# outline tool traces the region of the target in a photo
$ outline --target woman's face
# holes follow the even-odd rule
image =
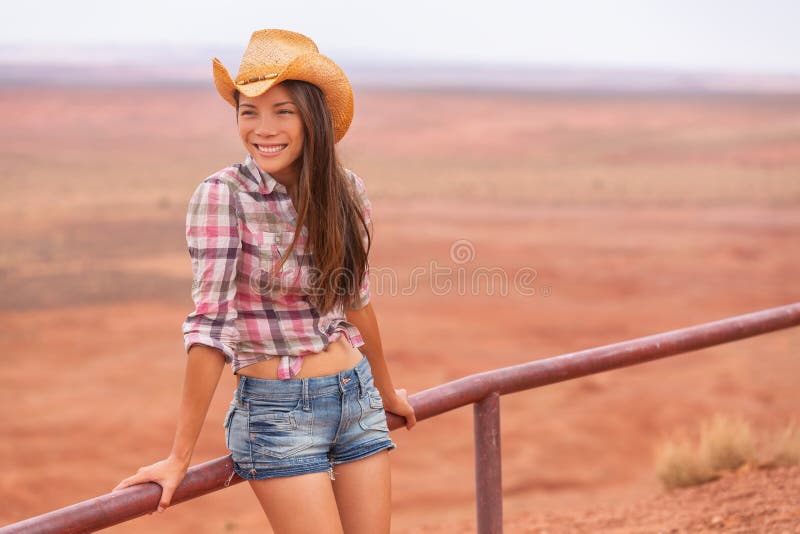
[[[293,102],[290,92],[280,84],[256,97],[249,97],[239,94],[238,127],[241,140],[260,168],[271,175],[284,186],[294,186],[299,178],[304,139],[304,129],[297,105]]]

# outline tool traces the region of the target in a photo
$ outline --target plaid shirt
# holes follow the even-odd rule
[[[270,272],[291,243],[296,225],[297,214],[286,188],[267,173],[260,170],[249,154],[244,163],[232,165],[206,178],[195,190],[189,204],[186,222],[186,237],[193,270],[192,296],[195,307],[182,324],[185,350],[198,343],[222,350],[234,373],[246,366],[279,356],[278,375],[279,379],[290,379],[299,372],[304,356],[320,352],[344,334],[354,348],[365,344],[356,326],[346,321],[342,305],[323,316],[309,301],[309,264],[312,255],[306,252],[307,228],[303,226],[295,248],[280,271],[270,277]],[[371,225],[371,208],[362,179],[347,168],[347,172],[363,205],[366,222]],[[369,277],[367,273],[359,290],[360,308],[369,302]]]

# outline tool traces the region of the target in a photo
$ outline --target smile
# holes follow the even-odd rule
[[[259,152],[267,154],[274,154],[280,152],[285,149],[288,145],[287,144],[277,145],[259,145],[257,144],[255,145]]]

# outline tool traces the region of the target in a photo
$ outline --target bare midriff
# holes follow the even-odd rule
[[[354,367],[361,361],[362,353],[356,348],[352,346],[346,335],[343,334],[321,352],[309,354],[304,357],[300,371],[294,378],[322,376],[338,373],[340,371]],[[278,380],[277,369],[280,358],[275,356],[274,358],[246,366],[237,372],[237,385],[239,374],[256,378]]]

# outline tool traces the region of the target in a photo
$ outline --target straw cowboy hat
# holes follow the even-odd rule
[[[314,84],[322,90],[332,115],[335,141],[338,142],[345,134],[351,124],[354,106],[352,89],[349,81],[342,69],[326,56],[320,54],[315,43],[304,35],[291,31],[276,29],[266,29],[253,32],[241,62],[236,79],[232,78],[219,59],[213,57],[213,73],[216,89],[226,101],[235,106],[234,94],[236,90],[249,97],[261,95],[273,86],[285,80],[300,80]]]

